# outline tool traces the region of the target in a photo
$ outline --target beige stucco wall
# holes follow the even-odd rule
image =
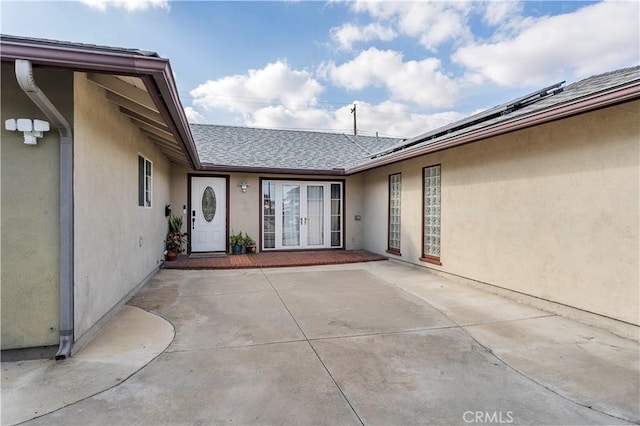
[[[363,245],[361,222],[354,220],[355,215],[360,215],[362,207],[362,176],[320,176],[241,173],[209,173],[213,175],[229,177],[229,224],[230,232],[246,232],[259,242],[260,231],[259,227],[260,215],[260,178],[271,178],[286,179],[345,180],[345,194],[346,198],[345,207],[345,245],[347,250],[361,249]],[[182,206],[187,204],[188,173],[193,173],[206,175],[207,173],[198,172],[173,164],[171,171],[171,203],[174,215],[182,213]],[[238,185],[242,181],[247,181],[249,187],[244,194]],[[182,215],[186,226],[188,215]]]
[[[1,170],[1,317],[2,329],[1,338],[3,350],[29,347],[55,345],[58,341],[59,321],[59,143],[59,134],[54,128],[40,139],[37,146],[24,145],[23,132],[11,132],[4,129],[4,120],[11,118],[47,119],[17,85],[13,65],[2,64],[2,73],[0,166]],[[69,72],[35,69],[34,74],[36,83],[69,121],[73,124],[73,76]]]
[[[107,100],[102,89],[87,80],[85,74],[75,74],[75,162],[74,166],[75,192],[75,339],[80,339],[97,322],[158,267],[163,258],[164,240],[167,230],[167,220],[164,215],[164,206],[169,203],[169,162],[145,136]],[[138,208],[138,153],[153,161],[153,193],[152,208]]]
[[[400,259],[630,323],[639,325],[639,193],[640,102],[633,102],[406,161],[363,173],[364,183],[364,248],[383,254],[386,249],[388,174],[402,172],[402,255]],[[442,183],[441,267],[419,261],[421,253],[422,168],[441,163]]]

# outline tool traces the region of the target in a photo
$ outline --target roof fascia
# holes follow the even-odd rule
[[[175,84],[169,62],[167,61],[163,70],[154,72],[150,75],[145,76],[143,80],[148,92],[149,92],[157,105],[163,105],[166,107],[159,110],[161,114],[165,119],[173,133],[179,135],[181,141],[186,149],[190,161],[194,169],[198,170],[202,167],[183,107],[180,101]]]
[[[482,128],[471,132],[447,138],[437,142],[405,151],[401,151],[384,157],[380,157],[362,164],[346,169],[344,174],[349,175],[391,164],[447,149],[487,139],[496,136],[562,119],[600,109],[635,100],[640,98],[640,81],[635,81],[630,84],[579,99],[540,111],[535,112],[487,127]]]
[[[207,171],[251,173],[289,174],[292,175],[322,175],[341,176],[345,175],[345,169],[333,169],[329,170],[317,169],[305,169],[283,168],[253,167],[233,166],[217,165],[209,163],[203,163],[200,170]]]
[[[26,59],[37,65],[45,65],[51,67],[70,69],[75,71],[105,73],[111,74],[135,76],[142,79],[151,97],[174,134],[178,135],[188,155],[190,162],[195,169],[199,169],[201,165],[183,108],[180,101],[170,65],[169,60],[164,58],[143,56],[133,53],[101,51],[76,47],[33,44],[8,40],[0,40],[2,61],[15,61],[15,59]]]

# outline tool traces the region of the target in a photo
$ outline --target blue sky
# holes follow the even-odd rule
[[[32,1],[0,1],[1,33],[155,51],[171,60],[183,105],[191,122],[259,127],[351,132],[353,127],[352,104],[357,104],[358,130],[360,134],[410,137],[565,79],[570,83],[598,73],[640,64],[640,4],[637,0],[597,2],[561,1],[444,1],[426,2],[319,1],[253,2],[134,0]]]

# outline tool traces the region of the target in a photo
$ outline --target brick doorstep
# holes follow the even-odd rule
[[[276,252],[264,252],[253,254],[230,255],[223,257],[201,258],[191,259],[186,255],[180,255],[177,260],[170,262],[164,262],[163,269],[231,269],[277,267],[308,266],[364,262],[386,260],[385,256],[359,250],[355,251],[335,250],[324,250],[322,251]]]

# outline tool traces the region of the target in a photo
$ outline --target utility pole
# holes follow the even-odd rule
[[[356,122],[357,124],[356,117],[356,105],[354,102],[353,107],[351,110],[351,113],[353,113],[353,133],[355,137],[357,134],[357,127]]]

